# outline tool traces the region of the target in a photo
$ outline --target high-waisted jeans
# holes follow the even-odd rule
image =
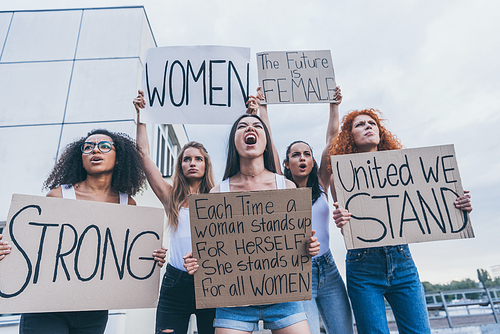
[[[104,333],[108,318],[108,310],[104,311],[86,311],[64,312],[35,313],[21,314],[19,333],[24,334],[97,334]]]
[[[321,316],[326,330],[328,334],[348,334],[353,332],[352,314],[344,283],[340,275],[330,250],[328,252],[320,256],[313,258],[312,265],[312,300],[304,301],[303,305],[307,315],[311,334],[320,334],[319,313]]]
[[[349,250],[346,258],[347,287],[355,317],[358,334],[389,334],[384,296],[391,306],[400,334],[420,334],[431,333],[424,291],[417,270],[410,253],[408,245],[400,245],[371,248]]]
[[[198,334],[214,334],[213,321],[215,317],[215,308],[205,309],[196,309],[194,289],[194,278],[186,272],[167,264],[166,271],[163,278],[156,315],[156,332],[167,329],[173,329],[175,334],[186,334],[191,314],[196,314]]]

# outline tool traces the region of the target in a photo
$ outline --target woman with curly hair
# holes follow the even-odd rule
[[[156,195],[163,205],[167,215],[170,240],[170,256],[162,282],[156,316],[156,332],[161,333],[186,333],[191,314],[196,314],[198,333],[203,334],[210,334],[214,333],[213,321],[215,317],[215,309],[196,309],[194,290],[194,278],[185,271],[183,255],[191,251],[191,237],[188,198],[189,194],[208,193],[214,185],[211,161],[207,151],[201,143],[195,142],[190,142],[184,145],[177,158],[174,172],[172,185],[166,182],[150,156],[146,125],[140,122],[138,117],[137,126],[137,141],[141,151],[141,156],[148,181]],[[133,101],[138,116],[141,108],[145,107],[144,91],[139,90],[139,94]]]
[[[50,175],[44,183],[44,188],[50,189],[46,196],[53,197],[133,205],[137,204],[132,197],[145,187],[145,178],[137,145],[126,134],[116,133],[100,129],[89,132],[87,136],[75,141],[67,146]],[[20,322],[20,334],[43,333],[61,333],[84,334],[104,333],[108,317],[108,310],[101,311],[87,311],[36,313],[22,314]],[[153,256],[160,266],[164,264],[165,250],[161,249],[153,251]]]
[[[418,272],[410,253],[408,244],[393,246],[389,246],[348,250],[346,260],[347,288],[356,321],[357,332],[361,334],[370,333],[389,333],[386,314],[385,298],[391,306],[398,327],[399,333],[412,333],[416,334],[431,333],[430,328],[424,290],[419,278]],[[355,110],[344,116],[340,133],[331,146],[329,155],[348,154],[354,153],[401,149],[402,145],[394,135],[381,124],[380,111],[373,109]],[[341,228],[350,220],[351,216],[349,212],[342,208],[338,208],[332,213],[337,227]],[[456,207],[469,213],[472,208],[467,190],[464,195],[458,198],[455,203]],[[335,190],[332,175],[331,180],[332,197],[336,200]]]
[[[338,270],[329,246],[330,242],[330,214],[327,195],[328,189],[330,185],[329,158],[328,154],[329,144],[338,133],[339,123],[338,107],[342,99],[340,87],[337,87],[335,94],[336,103],[331,103],[326,135],[326,144],[323,150],[319,167],[313,155],[313,151],[309,144],[303,141],[294,141],[287,148],[283,164],[284,176],[298,187],[311,187],[312,199],[312,229],[316,231],[316,236],[321,245],[318,255],[312,257],[312,300],[302,301],[306,314],[311,333],[320,334],[320,325],[319,316],[321,315],[325,329],[328,334],[346,334],[353,333],[352,313],[344,282]],[[267,106],[259,104],[265,98],[259,86],[256,97],[249,96],[250,107],[260,111],[260,116],[271,131],[267,110]],[[279,164],[279,156],[276,160],[278,173],[282,173]]]

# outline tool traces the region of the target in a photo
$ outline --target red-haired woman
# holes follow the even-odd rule
[[[355,317],[358,334],[371,333],[389,333],[386,316],[384,297],[390,304],[400,333],[412,333],[417,334],[430,333],[430,328],[424,291],[420,281],[417,269],[412,259],[408,245],[389,246],[349,250],[346,259],[346,278],[348,292]],[[332,144],[328,155],[333,155],[401,149],[403,145],[381,123],[380,113],[374,109],[352,111],[343,118],[341,132]],[[351,216],[347,210],[338,208],[332,213],[337,227],[341,228],[350,220]],[[464,196],[459,197],[455,203],[456,207],[467,212],[473,211],[467,190]],[[332,175],[331,179],[331,191],[335,201],[336,197]]]

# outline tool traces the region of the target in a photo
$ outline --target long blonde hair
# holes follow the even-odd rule
[[[186,178],[183,173],[182,168],[182,164],[184,152],[189,148],[198,148],[204,158],[205,164],[205,169],[199,189],[199,193],[208,193],[214,186],[212,167],[211,160],[205,147],[200,143],[192,141],[184,145],[177,158],[176,166],[174,172],[172,190],[170,196],[169,206],[167,212],[168,224],[176,230],[179,222],[179,211],[182,204],[187,198],[189,194],[189,185]]]

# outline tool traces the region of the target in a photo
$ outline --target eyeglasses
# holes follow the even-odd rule
[[[102,141],[98,143],[88,142],[86,142],[82,143],[81,148],[82,153],[86,154],[90,154],[94,149],[97,144],[98,150],[103,153],[107,153],[111,151],[114,143],[109,141]]]

